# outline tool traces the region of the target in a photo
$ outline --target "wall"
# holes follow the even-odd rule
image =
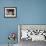
[[[46,24],[46,0],[23,0],[22,4],[21,5],[21,14],[20,23],[23,24],[23,23],[26,24]]]
[[[46,24],[46,0],[0,0],[0,44],[7,44],[8,42],[7,35],[8,37],[9,32],[16,32],[17,33],[18,32],[17,28],[17,24]],[[17,7],[17,18],[4,18],[4,7]],[[17,44],[17,39],[16,42]]]

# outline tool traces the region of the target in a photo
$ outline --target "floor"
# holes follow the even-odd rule
[[[21,46],[46,46],[46,42],[44,41],[34,41],[32,42],[31,40],[25,41],[26,40],[21,40],[20,45]]]
[[[46,46],[46,42],[44,41],[36,41],[32,42],[31,40],[25,41],[27,40],[21,40],[19,44],[12,45],[15,46]],[[8,44],[0,44],[0,46],[8,46]],[[11,45],[10,44],[10,46],[11,46]]]
[[[0,46],[8,46],[8,44],[0,44]],[[18,46],[18,44],[14,44],[16,45],[9,45],[12,46]]]

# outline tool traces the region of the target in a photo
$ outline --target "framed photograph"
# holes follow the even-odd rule
[[[35,41],[46,41],[46,24],[19,24],[18,27],[18,41],[21,42],[23,40],[24,43],[24,40],[28,40]]]
[[[7,18],[16,18],[17,15],[16,12],[17,14],[16,7],[5,7],[4,10],[4,17]]]

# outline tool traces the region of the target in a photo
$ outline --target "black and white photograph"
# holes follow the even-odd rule
[[[5,7],[4,12],[4,17],[12,18],[16,18],[16,7]]]

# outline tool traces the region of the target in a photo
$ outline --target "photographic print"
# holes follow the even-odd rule
[[[7,17],[10,18],[16,18],[16,7],[5,7],[4,10],[4,17],[7,18]]]
[[[38,41],[46,41],[46,25],[28,25],[30,24],[26,25],[28,24],[22,24],[24,25],[20,25],[18,29],[20,32],[20,42],[21,40],[25,40]],[[20,28],[20,29],[19,30],[19,28]]]

